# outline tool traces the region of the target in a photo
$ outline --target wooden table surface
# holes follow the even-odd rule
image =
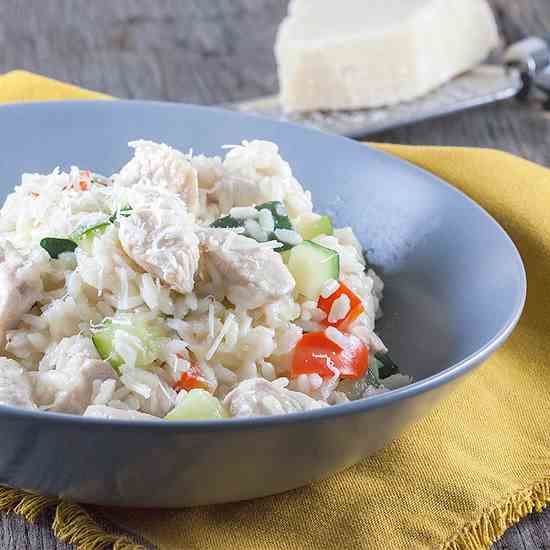
[[[159,99],[208,104],[252,97],[274,92],[278,87],[272,48],[277,26],[286,11],[287,0],[119,0],[115,2],[76,0],[0,0],[0,72],[22,68],[98,90],[120,97]],[[496,147],[550,166],[550,117],[537,102],[523,104],[511,101],[506,103],[377,135],[376,140],[399,143]],[[513,41],[526,35],[550,31],[550,0],[491,0],[499,19],[502,35],[506,41]],[[0,548],[10,550],[29,548],[59,550],[70,548],[50,535],[46,518],[31,527],[13,515],[2,515],[0,519]],[[531,550],[550,549],[550,510],[531,516],[510,529],[500,541],[493,546],[494,550],[517,549]]]

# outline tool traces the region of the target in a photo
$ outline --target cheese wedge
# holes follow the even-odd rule
[[[281,102],[285,111],[308,111],[322,109],[354,109],[390,105],[417,98],[481,62],[499,42],[495,19],[486,0],[291,0],[288,15],[279,28],[275,49],[278,64]]]

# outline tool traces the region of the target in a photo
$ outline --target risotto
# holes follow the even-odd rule
[[[23,174],[21,184],[8,196],[0,214],[0,404],[70,414],[113,419],[139,419],[196,420],[285,414],[316,409],[371,396],[410,382],[400,373],[374,330],[383,290],[382,280],[366,264],[362,248],[350,227],[335,228],[329,216],[314,213],[310,193],[302,188],[275,144],[258,140],[225,147],[225,158],[182,153],[162,143],[132,141],[133,158],[110,178],[74,166],[67,174],[57,169],[48,175]]]

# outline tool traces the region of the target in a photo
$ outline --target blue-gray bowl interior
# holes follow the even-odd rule
[[[356,142],[292,125],[216,109],[154,102],[60,102],[0,107],[0,192],[3,199],[19,181],[22,172],[48,172],[57,166],[67,170],[73,164],[110,175],[131,157],[127,142],[142,138],[165,142],[183,151],[222,156],[221,145],[262,138],[276,142],[301,184],[312,192],[316,212],[330,214],[336,226],[351,226],[367,251],[369,263],[381,274],[386,284],[382,318],[377,327],[397,363],[417,381],[410,386],[367,400],[287,417],[195,423],[196,428],[225,429],[221,426],[300,421],[317,417],[351,413],[385,405],[448,382],[477,365],[503,343],[519,319],[525,299],[526,285],[524,268],[516,248],[505,232],[485,211],[453,187],[417,167]],[[15,415],[37,414],[60,422],[62,416],[50,413],[32,413],[0,407],[1,411]],[[100,420],[63,417],[64,422],[104,422]],[[163,423],[165,429],[173,429],[184,423]]]

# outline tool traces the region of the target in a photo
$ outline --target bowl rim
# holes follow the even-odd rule
[[[466,194],[443,179],[410,162],[360,142],[345,137],[323,133],[316,129],[289,122],[276,121],[263,116],[226,110],[220,107],[162,101],[97,99],[93,100],[66,100],[25,102],[0,105],[0,118],[4,111],[36,109],[63,109],[70,106],[88,108],[102,106],[137,109],[154,107],[218,113],[224,116],[253,119],[283,127],[291,127],[307,136],[323,134],[325,138],[346,146],[366,149],[381,157],[391,158],[392,162],[406,165],[409,171],[431,179],[449,190],[478,210],[495,225],[502,237],[508,241],[515,261],[520,288],[515,298],[515,304],[507,320],[496,334],[479,349],[463,359],[428,377],[392,391],[363,399],[304,412],[262,417],[233,418],[221,420],[179,421],[167,421],[160,418],[152,420],[120,420],[86,417],[46,411],[24,409],[0,404],[0,416],[15,421],[39,420],[44,423],[87,428],[139,431],[144,429],[173,432],[212,432],[273,427],[316,421],[323,421],[365,412],[377,408],[381,408],[426,392],[448,383],[472,370],[500,348],[512,333],[520,319],[525,305],[527,293],[527,275],[521,256],[514,242],[497,220]]]

